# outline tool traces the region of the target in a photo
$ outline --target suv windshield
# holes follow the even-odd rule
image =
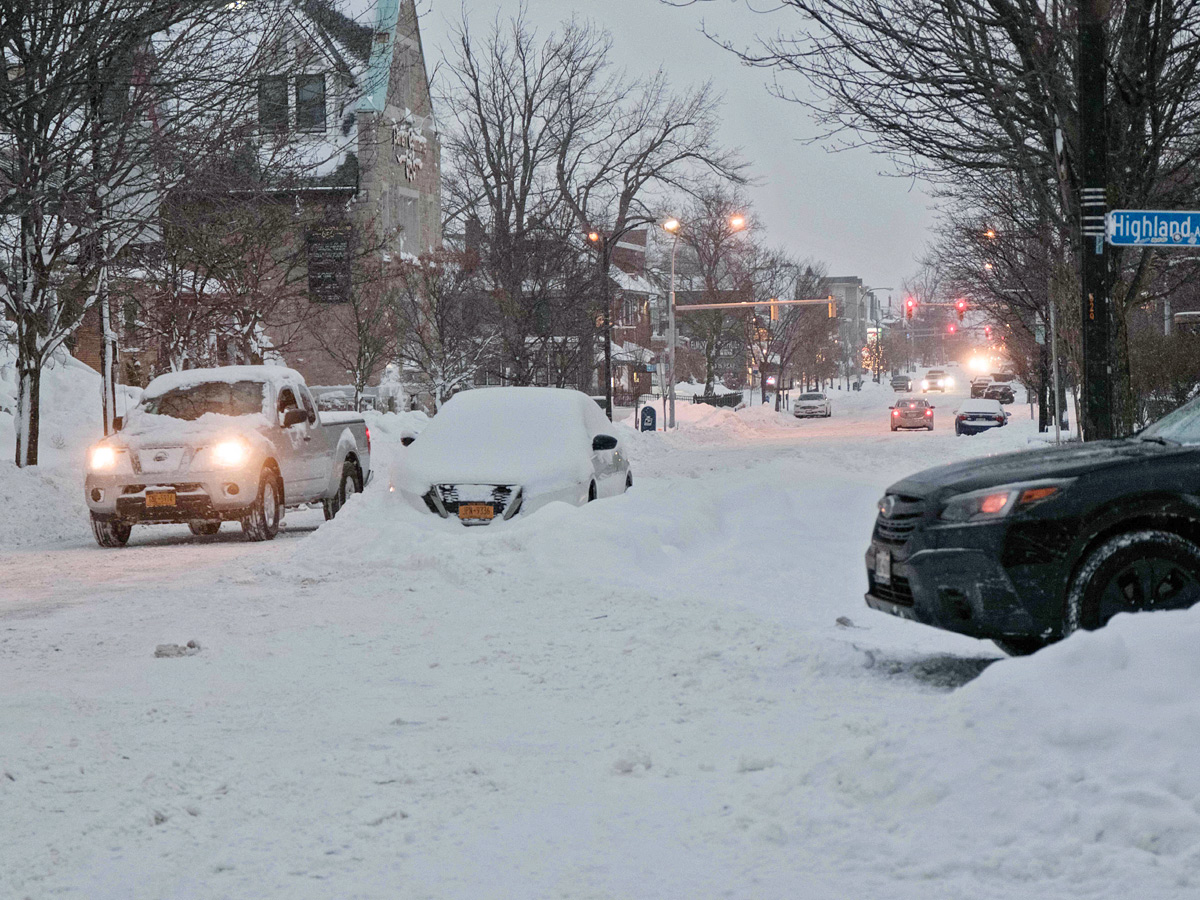
[[[1157,439],[1182,444],[1200,444],[1200,398],[1197,398],[1170,413],[1140,433],[1138,437],[1144,440],[1153,440]]]
[[[194,420],[207,413],[214,413],[231,416],[241,416],[261,413],[263,405],[263,383],[251,381],[231,382],[205,382],[185,387],[177,388],[143,399],[141,409],[147,413],[185,420]]]

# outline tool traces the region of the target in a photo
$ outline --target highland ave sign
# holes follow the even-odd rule
[[[1200,244],[1200,211],[1169,211],[1113,210],[1106,216],[1106,232],[1108,244],[1119,246],[1151,246],[1184,247]]]

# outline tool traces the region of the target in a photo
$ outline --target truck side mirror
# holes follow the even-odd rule
[[[112,428],[114,432],[118,432],[122,430],[124,422],[124,417],[120,416],[114,416],[112,420]]]
[[[306,410],[294,407],[290,407],[284,412],[283,423],[283,428],[289,428],[308,421],[308,416]]]
[[[594,437],[592,444],[593,451],[603,451],[615,449],[618,443],[617,438],[611,435],[603,434],[599,434]]]

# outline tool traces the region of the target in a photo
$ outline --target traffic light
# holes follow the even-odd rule
[[[828,303],[828,318],[832,319],[837,317],[837,305],[834,300],[830,299]]]
[[[948,333],[952,335],[956,333],[957,327],[954,323],[950,323],[947,329]]]
[[[778,307],[776,303],[771,303],[769,308],[770,312],[770,321],[774,322],[778,320]],[[777,298],[772,298],[773,300]]]
[[[963,321],[965,311],[967,307],[967,302],[963,299],[956,300],[955,306],[959,321]]]
[[[914,298],[910,297],[906,299],[905,306],[905,315],[908,320],[913,318],[916,302]]]

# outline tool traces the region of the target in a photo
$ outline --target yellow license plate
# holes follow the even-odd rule
[[[494,509],[491,504],[477,503],[470,504],[460,504],[458,508],[458,517],[461,519],[480,519],[489,520],[494,518]]]
[[[176,507],[176,493],[173,491],[146,491],[146,508]]]

